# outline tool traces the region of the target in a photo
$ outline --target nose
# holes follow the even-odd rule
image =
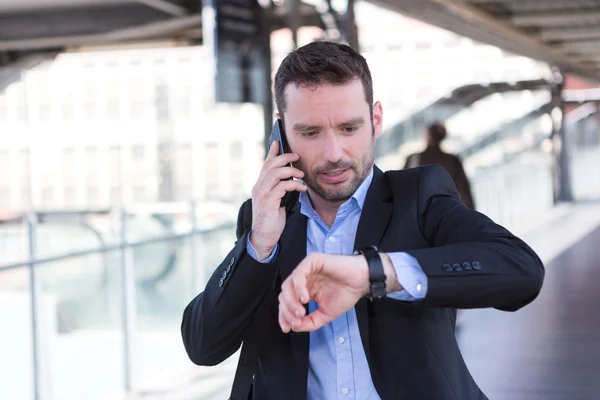
[[[332,132],[328,132],[326,135],[323,152],[324,160],[332,163],[336,163],[341,160],[343,156],[343,152],[341,144],[338,135]]]

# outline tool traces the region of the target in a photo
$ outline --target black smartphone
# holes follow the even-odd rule
[[[277,119],[272,129],[269,139],[269,150],[275,141],[279,141],[279,156],[289,151],[283,123],[281,119]],[[285,207],[289,206],[288,200],[290,196],[289,192],[284,195],[281,201],[281,207]],[[289,178],[285,180],[289,180],[293,178]]]

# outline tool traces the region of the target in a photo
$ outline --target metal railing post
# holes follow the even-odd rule
[[[34,400],[41,400],[40,372],[39,345],[38,314],[38,305],[39,283],[36,277],[36,266],[35,262],[36,254],[36,239],[37,217],[36,212],[29,212],[27,218],[28,248],[30,287],[32,342],[33,390]]]
[[[190,256],[191,272],[190,270],[192,296],[195,296],[201,286],[201,281],[200,283],[201,276],[198,272],[198,258],[197,253],[198,247],[196,233],[197,228],[196,213],[196,202],[192,199],[190,209],[190,228],[191,232],[190,241]]]
[[[126,392],[130,393],[133,388],[132,380],[133,352],[135,321],[135,281],[134,270],[133,249],[128,245],[127,234],[127,213],[125,209],[122,209],[120,215],[120,237],[121,259],[121,273],[122,321],[123,337],[124,387]]]

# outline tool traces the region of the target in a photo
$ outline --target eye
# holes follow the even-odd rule
[[[310,138],[314,137],[319,133],[316,131],[307,131],[309,132],[305,132],[302,134],[306,137]]]
[[[355,127],[344,127],[343,129],[344,133],[350,134],[356,132],[357,128]]]

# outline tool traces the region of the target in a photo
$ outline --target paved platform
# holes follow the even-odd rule
[[[491,400],[595,400],[600,399],[600,295],[600,204],[595,201],[572,206],[523,236],[540,255],[546,265],[546,279],[539,297],[530,305],[515,313],[510,313],[493,310],[479,310],[465,311],[461,318],[461,328],[458,334],[458,340],[467,363],[476,381]]]

